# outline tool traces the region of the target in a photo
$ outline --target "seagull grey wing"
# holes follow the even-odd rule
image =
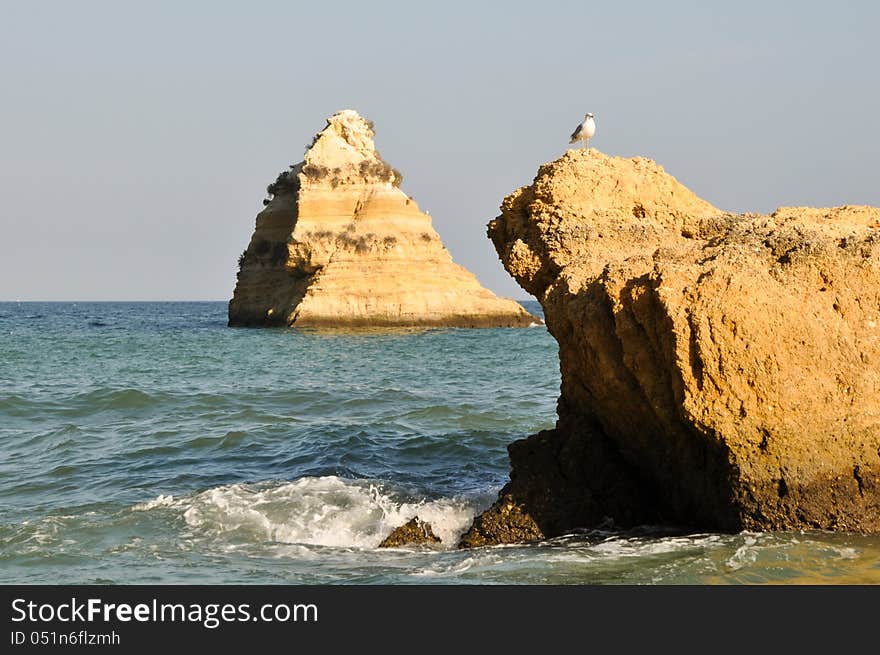
[[[570,143],[574,143],[580,139],[584,125],[580,124],[575,130],[572,134],[570,138]]]

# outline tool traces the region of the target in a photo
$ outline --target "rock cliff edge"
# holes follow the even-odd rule
[[[786,207],[769,215],[725,213],[699,198],[650,160],[614,158],[592,149],[572,151],[540,168],[534,182],[504,199],[501,215],[489,224],[489,234],[506,269],[543,305],[547,326],[559,344],[562,381],[556,428],[510,444],[511,480],[493,504],[462,538],[463,546],[541,539],[611,519],[619,526],[662,522],[723,531],[809,528],[880,532],[880,209],[858,205],[825,209]]]
[[[539,321],[514,301],[500,298],[482,286],[470,272],[454,263],[428,218],[400,188],[401,174],[381,159],[374,146],[372,124],[350,109],[331,115],[325,128],[316,135],[303,161],[280,174],[267,190],[270,196],[256,220],[256,229],[239,262],[238,280],[229,308],[230,326],[294,325],[299,326],[448,326],[471,327],[526,326]]]

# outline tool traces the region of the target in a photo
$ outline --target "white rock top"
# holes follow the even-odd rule
[[[317,134],[305,157],[305,163],[335,168],[350,165],[358,165],[363,161],[381,161],[373,142],[374,132],[370,123],[351,108],[337,112],[328,118],[326,127]]]

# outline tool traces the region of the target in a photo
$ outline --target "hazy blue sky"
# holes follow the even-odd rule
[[[0,299],[229,299],[234,285],[237,256],[247,244],[267,184],[288,165],[301,159],[305,145],[333,111],[352,107],[376,122],[378,150],[406,175],[403,187],[430,215],[453,256],[492,289],[517,298],[526,297],[501,268],[484,229],[506,194],[531,180],[539,165],[564,153],[568,136],[587,110],[596,113],[598,130],[592,144],[608,154],[650,156],[699,194],[724,209],[768,211],[785,204],[833,205],[851,203],[880,205],[880,8],[873,2],[551,2],[277,2],[4,2],[0,1]]]

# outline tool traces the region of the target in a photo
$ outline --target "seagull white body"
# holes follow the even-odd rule
[[[591,113],[587,113],[582,123],[578,125],[574,132],[572,133],[570,143],[575,143],[579,141],[584,141],[584,147],[588,147],[589,139],[596,133],[596,126],[593,114]]]

